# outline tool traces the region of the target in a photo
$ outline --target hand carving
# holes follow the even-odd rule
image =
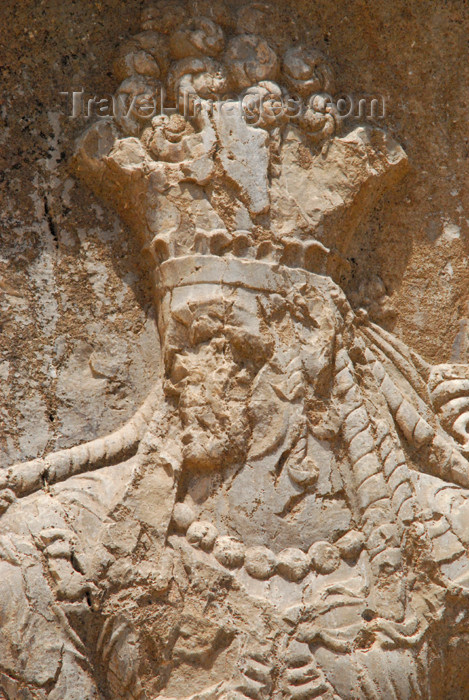
[[[14,620],[31,640],[37,630],[71,658],[70,668],[82,698],[98,697],[98,680],[105,697],[250,698],[346,698],[350,687],[360,700],[373,696],[410,698],[416,674],[430,685],[433,671],[425,664],[427,644],[445,615],[464,615],[468,593],[465,525],[468,481],[468,368],[448,364],[433,368],[369,319],[384,312],[388,298],[379,277],[360,285],[351,305],[340,287],[350,243],[379,197],[405,174],[407,159],[403,149],[381,129],[344,125],[333,105],[334,75],[325,57],[310,45],[288,46],[281,63],[258,21],[272,10],[261,3],[246,5],[233,18],[229,7],[203,2],[196,17],[184,3],[162,1],[143,10],[142,31],[121,45],[115,61],[117,115],[92,124],[77,142],[74,171],[119,212],[139,242],[150,273],[161,345],[161,378],[135,416],[109,436],[9,467],[0,483],[0,512],[6,533],[0,537],[0,565],[11,600],[0,600],[8,631],[0,640],[1,666],[26,689],[59,688],[67,669],[64,655],[44,662],[50,676],[38,679],[39,662],[28,677],[19,650]],[[302,99],[300,112],[292,115],[285,106],[292,94]],[[453,596],[447,611],[445,589]]]

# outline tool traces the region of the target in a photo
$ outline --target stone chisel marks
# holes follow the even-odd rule
[[[338,282],[346,277],[350,244],[380,197],[406,174],[407,156],[397,142],[377,127],[344,123],[335,106],[334,75],[327,58],[305,40],[292,44],[271,31],[273,6],[256,3],[239,6],[162,0],[143,9],[141,31],[120,44],[114,65],[116,114],[92,122],[78,138],[71,165],[76,176],[120,214],[149,268],[161,348],[160,378],[135,416],[110,435],[4,469],[0,482],[0,578],[0,695],[31,700],[121,699],[158,700],[300,700],[439,699],[434,660],[448,654],[440,642],[446,621],[456,648],[466,640],[469,561],[468,439],[469,371],[465,365],[430,366],[395,337],[369,322],[365,308],[354,311]],[[297,113],[284,109],[294,93],[301,99]],[[382,298],[384,285],[375,279],[362,290],[377,289]]]

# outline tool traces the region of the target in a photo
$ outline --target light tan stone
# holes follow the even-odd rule
[[[279,6],[255,2],[241,7],[203,0],[192,6],[161,0],[142,12],[141,31],[120,43],[114,65],[116,114],[88,120],[76,144],[70,170],[93,190],[92,196],[67,175],[66,206],[88,206],[107,228],[68,228],[68,243],[54,217],[60,199],[46,189],[59,178],[62,145],[55,141],[43,159],[48,178],[34,178],[29,203],[49,224],[37,230],[47,243],[35,261],[28,237],[36,226],[12,227],[18,263],[27,267],[28,295],[0,277],[1,304],[13,310],[14,321],[33,317],[0,366],[6,420],[13,394],[21,398],[21,416],[0,445],[10,455],[0,478],[0,619],[0,696],[29,699],[138,698],[210,699],[281,698],[436,700],[445,697],[439,679],[467,650],[469,454],[468,413],[467,321],[462,321],[451,363],[432,364],[405,343],[418,333],[417,350],[425,347],[426,320],[434,283],[451,290],[456,258],[466,259],[462,244],[463,208],[456,207],[459,224],[447,220],[434,247],[401,216],[421,277],[397,289],[395,268],[409,262],[395,253],[397,230],[387,214],[426,198],[414,167],[415,141],[409,140],[408,156],[397,140],[400,128],[377,128],[377,119],[341,119],[332,67],[342,60],[331,30],[331,60],[312,43],[305,28]],[[46,390],[14,369],[24,359],[49,377]],[[387,237],[382,269],[376,269],[374,237]],[[304,100],[299,114],[287,113],[282,107],[294,92]],[[467,684],[454,676],[447,686],[462,698]],[[442,259],[446,266],[430,276],[428,258]],[[51,112],[49,125],[58,139],[60,120]],[[329,8],[344,33],[349,20]],[[22,49],[21,74],[27,74],[30,58]],[[416,229],[435,215],[427,208]]]

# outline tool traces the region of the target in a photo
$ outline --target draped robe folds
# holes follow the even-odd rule
[[[63,699],[100,697],[101,691],[118,698],[243,698],[320,697],[329,700],[441,697],[441,666],[435,653],[442,625],[452,626],[457,642],[440,656],[462,649],[467,631],[469,484],[465,426],[469,371],[465,365],[430,366],[391,334],[373,324],[362,311],[355,313],[330,275],[339,269],[349,236],[359,222],[356,199],[365,213],[402,168],[404,153],[379,130],[359,129],[332,139],[327,152],[312,152],[312,165],[301,186],[294,154],[306,143],[300,131],[291,126],[281,138],[227,117],[218,126],[205,114],[198,132],[183,138],[180,154],[165,162],[151,158],[138,138],[124,136],[108,121],[99,122],[82,137],[77,150],[77,171],[97,192],[111,200],[135,230],[154,268],[155,294],[164,361],[164,386],[157,387],[135,419],[112,437],[12,468],[3,479],[12,501],[2,517],[1,564],[5,593],[1,598],[0,681],[11,697]],[[241,461],[204,473],[187,474],[181,436],[191,413],[176,391],[183,361],[197,369],[191,390],[203,392],[213,380],[242,373],[240,355],[257,366],[245,395],[252,433]],[[336,558],[296,577],[277,569],[264,577],[251,575],[247,566],[229,568],[174,525],[175,506],[183,499],[196,508],[198,520],[213,526],[220,537],[236,537],[245,548],[265,547],[274,559],[290,548],[304,553],[317,544],[333,546]],[[239,221],[270,215],[273,260],[241,252],[261,245],[244,230],[226,231],[213,192],[237,181]],[[308,249],[297,225],[301,218],[318,237]],[[277,138],[280,166],[271,174],[269,139]],[[256,178],[247,165],[251,158],[260,171]],[[278,240],[287,239],[280,259]],[[226,256],[223,241],[231,239]]]

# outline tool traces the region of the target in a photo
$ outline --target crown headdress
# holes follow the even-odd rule
[[[199,267],[210,258],[247,259],[339,277],[345,266],[336,239],[345,240],[357,217],[346,217],[346,211],[372,178],[379,184],[406,159],[402,150],[381,131],[372,144],[365,129],[345,140],[333,139],[341,122],[329,95],[333,90],[333,71],[319,51],[300,45],[289,48],[281,57],[265,38],[251,31],[265,9],[259,4],[240,8],[236,34],[226,41],[223,24],[231,30],[229,16],[189,17],[185,6],[164,0],[143,10],[142,30],[120,48],[115,64],[115,75],[122,81],[116,93],[118,109],[113,123],[106,121],[96,125],[82,137],[78,151],[78,169],[89,183],[115,201],[121,214],[136,229],[157,266],[175,267],[178,259],[196,255]],[[327,147],[332,142],[332,168],[327,169]],[[148,113],[148,101],[152,95],[157,114]],[[181,114],[181,106],[193,108],[193,114]],[[294,95],[298,112],[289,113]],[[173,99],[172,107],[164,106],[164,99]],[[344,173],[348,166],[351,172],[349,183]]]

